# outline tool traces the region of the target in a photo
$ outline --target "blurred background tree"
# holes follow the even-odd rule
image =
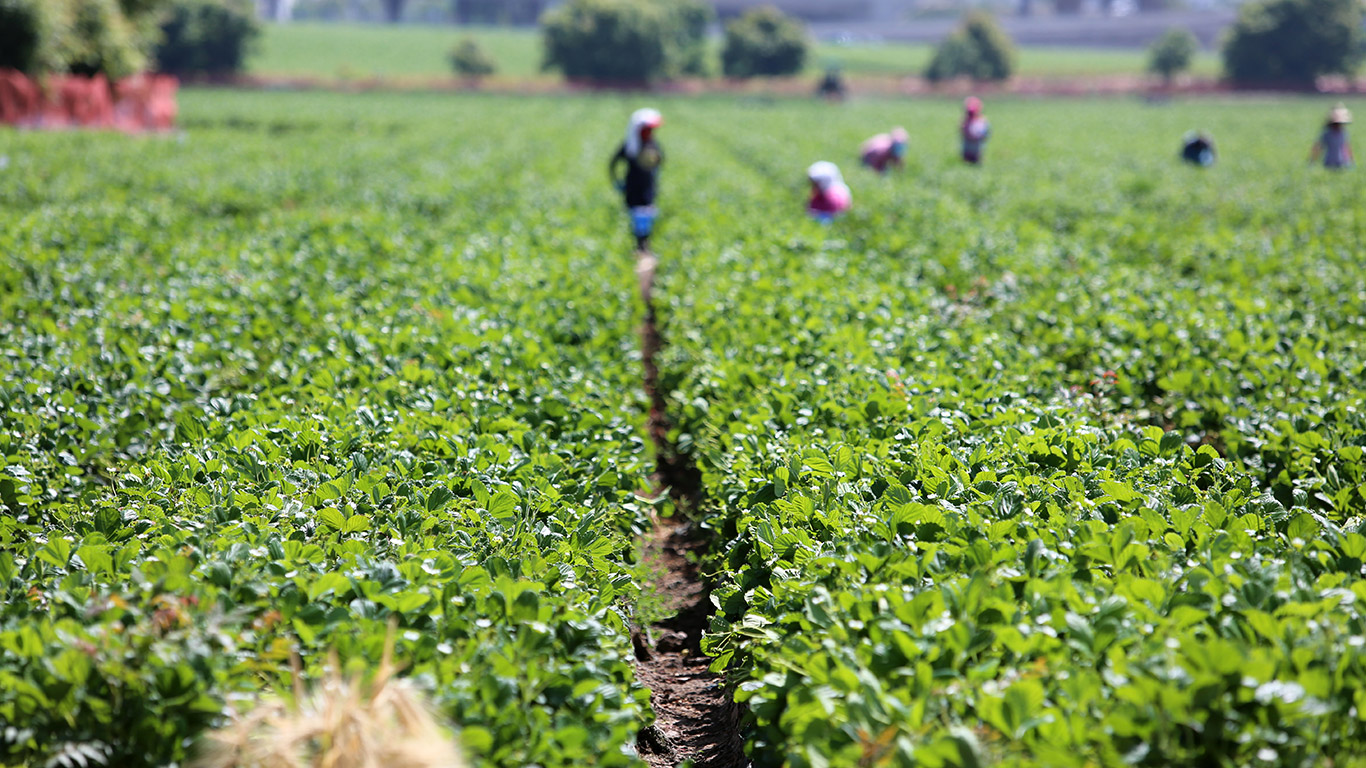
[[[0,0],[0,68],[14,69],[27,73],[33,73],[56,68],[56,63],[51,59],[53,52],[48,41],[53,33],[50,28],[56,21],[50,5],[41,4],[36,0]]]
[[[155,16],[161,5],[144,0],[121,3],[116,0],[0,0],[0,64],[33,75],[55,72],[86,74],[101,72],[113,77],[121,77],[146,67],[148,53],[156,38]]]
[[[1362,11],[1360,0],[1260,0],[1240,7],[1237,20],[1227,36],[1223,50],[1225,72],[1232,81],[1245,84],[1276,84],[1313,87],[1318,76],[1354,73],[1362,58]]]
[[[477,78],[494,74],[496,70],[496,64],[489,54],[472,38],[467,37],[454,47],[449,56],[452,68],[457,74],[468,77]]]
[[[750,11],[726,25],[724,46],[722,52],[722,71],[727,77],[740,78],[789,75],[802,72],[811,45],[805,26],[800,20],[786,15],[774,6],[764,6]]]
[[[252,43],[260,35],[260,26],[251,0],[175,0],[164,16],[161,26],[161,39],[155,50],[156,68],[162,72],[179,75],[222,75],[241,71]]]
[[[174,74],[231,72],[241,69],[248,45],[259,29],[252,0],[0,0],[0,67],[13,68],[34,76],[47,73],[102,74],[118,79],[153,66]]]
[[[925,77],[933,82],[964,76],[977,81],[1005,81],[1014,70],[1015,54],[1013,42],[990,14],[980,11],[973,11],[966,15],[962,25],[939,44],[925,72]]]
[[[542,25],[544,50],[543,69],[558,69],[568,78],[605,82],[648,82],[694,73],[704,66],[705,32],[711,17],[709,7],[695,0],[572,0],[544,15]]]
[[[716,18],[711,6],[699,0],[673,0],[674,38],[671,44],[677,64],[678,74],[701,76],[708,73],[708,48],[706,43],[708,28]]]
[[[1168,30],[1150,47],[1148,70],[1160,76],[1166,84],[1170,85],[1176,75],[1189,69],[1199,48],[1199,43],[1194,34],[1184,28],[1173,28]]]

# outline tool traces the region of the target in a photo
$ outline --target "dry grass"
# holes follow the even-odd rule
[[[391,639],[377,673],[368,681],[358,676],[344,680],[334,653],[326,680],[306,692],[296,663],[294,696],[289,700],[277,696],[268,698],[224,728],[210,734],[192,768],[465,768],[466,764],[456,746],[415,687],[394,676]]]

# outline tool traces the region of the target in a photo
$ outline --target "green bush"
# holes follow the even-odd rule
[[[43,43],[47,26],[51,24],[51,15],[45,12],[46,6],[37,0],[0,0],[0,68],[9,68],[27,72],[43,69],[40,60],[44,52]]]
[[[218,75],[240,71],[252,41],[259,35],[260,29],[250,0],[176,0],[161,26],[162,39],[155,51],[156,66],[159,71],[181,75],[205,74]]]
[[[163,6],[158,0],[0,0],[0,66],[11,67],[30,74],[50,72],[70,72],[80,74],[104,73],[115,78],[130,74],[146,66],[148,54],[158,34],[155,22]]]
[[[702,70],[705,28],[710,18],[710,9],[694,0],[572,0],[544,15],[542,23],[544,50],[543,70],[558,69],[568,78],[615,82],[639,82],[697,73]]]
[[[939,45],[925,73],[926,78],[935,82],[965,75],[977,81],[1002,81],[1008,79],[1014,68],[1014,44],[989,13],[974,11],[965,16],[963,25]]]
[[[56,50],[55,57],[61,64],[61,69],[77,74],[91,75],[102,72],[112,78],[124,77],[146,67],[150,40],[115,0],[67,0],[53,3],[59,26],[53,40]]]
[[[803,24],[771,6],[765,6],[750,11],[727,25],[722,56],[722,70],[727,77],[779,76],[799,73],[804,67],[809,47],[809,40]]]
[[[494,74],[496,70],[496,63],[473,38],[466,38],[453,48],[449,56],[453,70],[458,74],[471,77],[478,77]]]
[[[692,0],[676,0],[672,3],[674,20],[672,25],[673,39],[671,43],[679,73],[689,75],[704,75],[708,72],[706,39],[708,27],[715,18],[713,10],[710,5]]]
[[[1362,11],[1358,0],[1263,0],[1242,6],[1237,20],[1226,40],[1223,50],[1225,73],[1235,82],[1251,84],[1278,84],[1312,86],[1319,75],[1353,73],[1360,62],[1362,37]]]
[[[1182,28],[1171,28],[1150,47],[1148,70],[1161,76],[1168,83],[1178,74],[1189,69],[1199,47],[1198,41],[1189,30]]]

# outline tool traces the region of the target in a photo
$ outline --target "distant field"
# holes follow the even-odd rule
[[[457,41],[473,35],[498,63],[500,77],[519,79],[541,77],[539,40],[535,31],[509,29],[300,23],[269,26],[248,66],[253,74],[264,75],[333,78],[370,78],[439,77],[450,73],[446,55]],[[1147,57],[1144,51],[1064,48],[1027,48],[1020,51],[1020,75],[1033,77],[1138,74],[1143,71]],[[929,45],[860,43],[847,45],[818,44],[809,64],[812,73],[835,63],[851,74],[896,75],[922,71],[933,50]],[[1216,55],[1205,53],[1198,59],[1196,73],[1211,76],[1219,70]]]
[[[268,25],[255,54],[249,61],[249,70],[252,74],[318,77],[431,77],[450,74],[447,53],[464,37],[473,36],[497,62],[501,76],[528,77],[538,74],[540,55],[537,36],[531,31],[488,28],[465,28],[410,25],[392,26],[315,23]]]

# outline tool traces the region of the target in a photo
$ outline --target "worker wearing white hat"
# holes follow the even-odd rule
[[[1355,162],[1348,140],[1346,126],[1352,122],[1351,114],[1344,104],[1338,103],[1329,113],[1324,129],[1311,151],[1311,163],[1317,161],[1322,156],[1324,167],[1332,169],[1350,168]]]
[[[632,229],[639,250],[647,250],[657,212],[655,205],[658,172],[664,158],[662,151],[652,134],[664,122],[661,115],[656,109],[639,109],[631,115],[625,139],[609,163],[609,173],[616,188],[622,193],[631,218]],[[624,178],[617,169],[624,164],[626,168]]]
[[[840,170],[835,164],[827,161],[819,161],[810,166],[807,171],[807,177],[811,184],[811,195],[807,207],[808,215],[814,219],[828,224],[851,208],[852,198],[849,188],[843,180]]]

